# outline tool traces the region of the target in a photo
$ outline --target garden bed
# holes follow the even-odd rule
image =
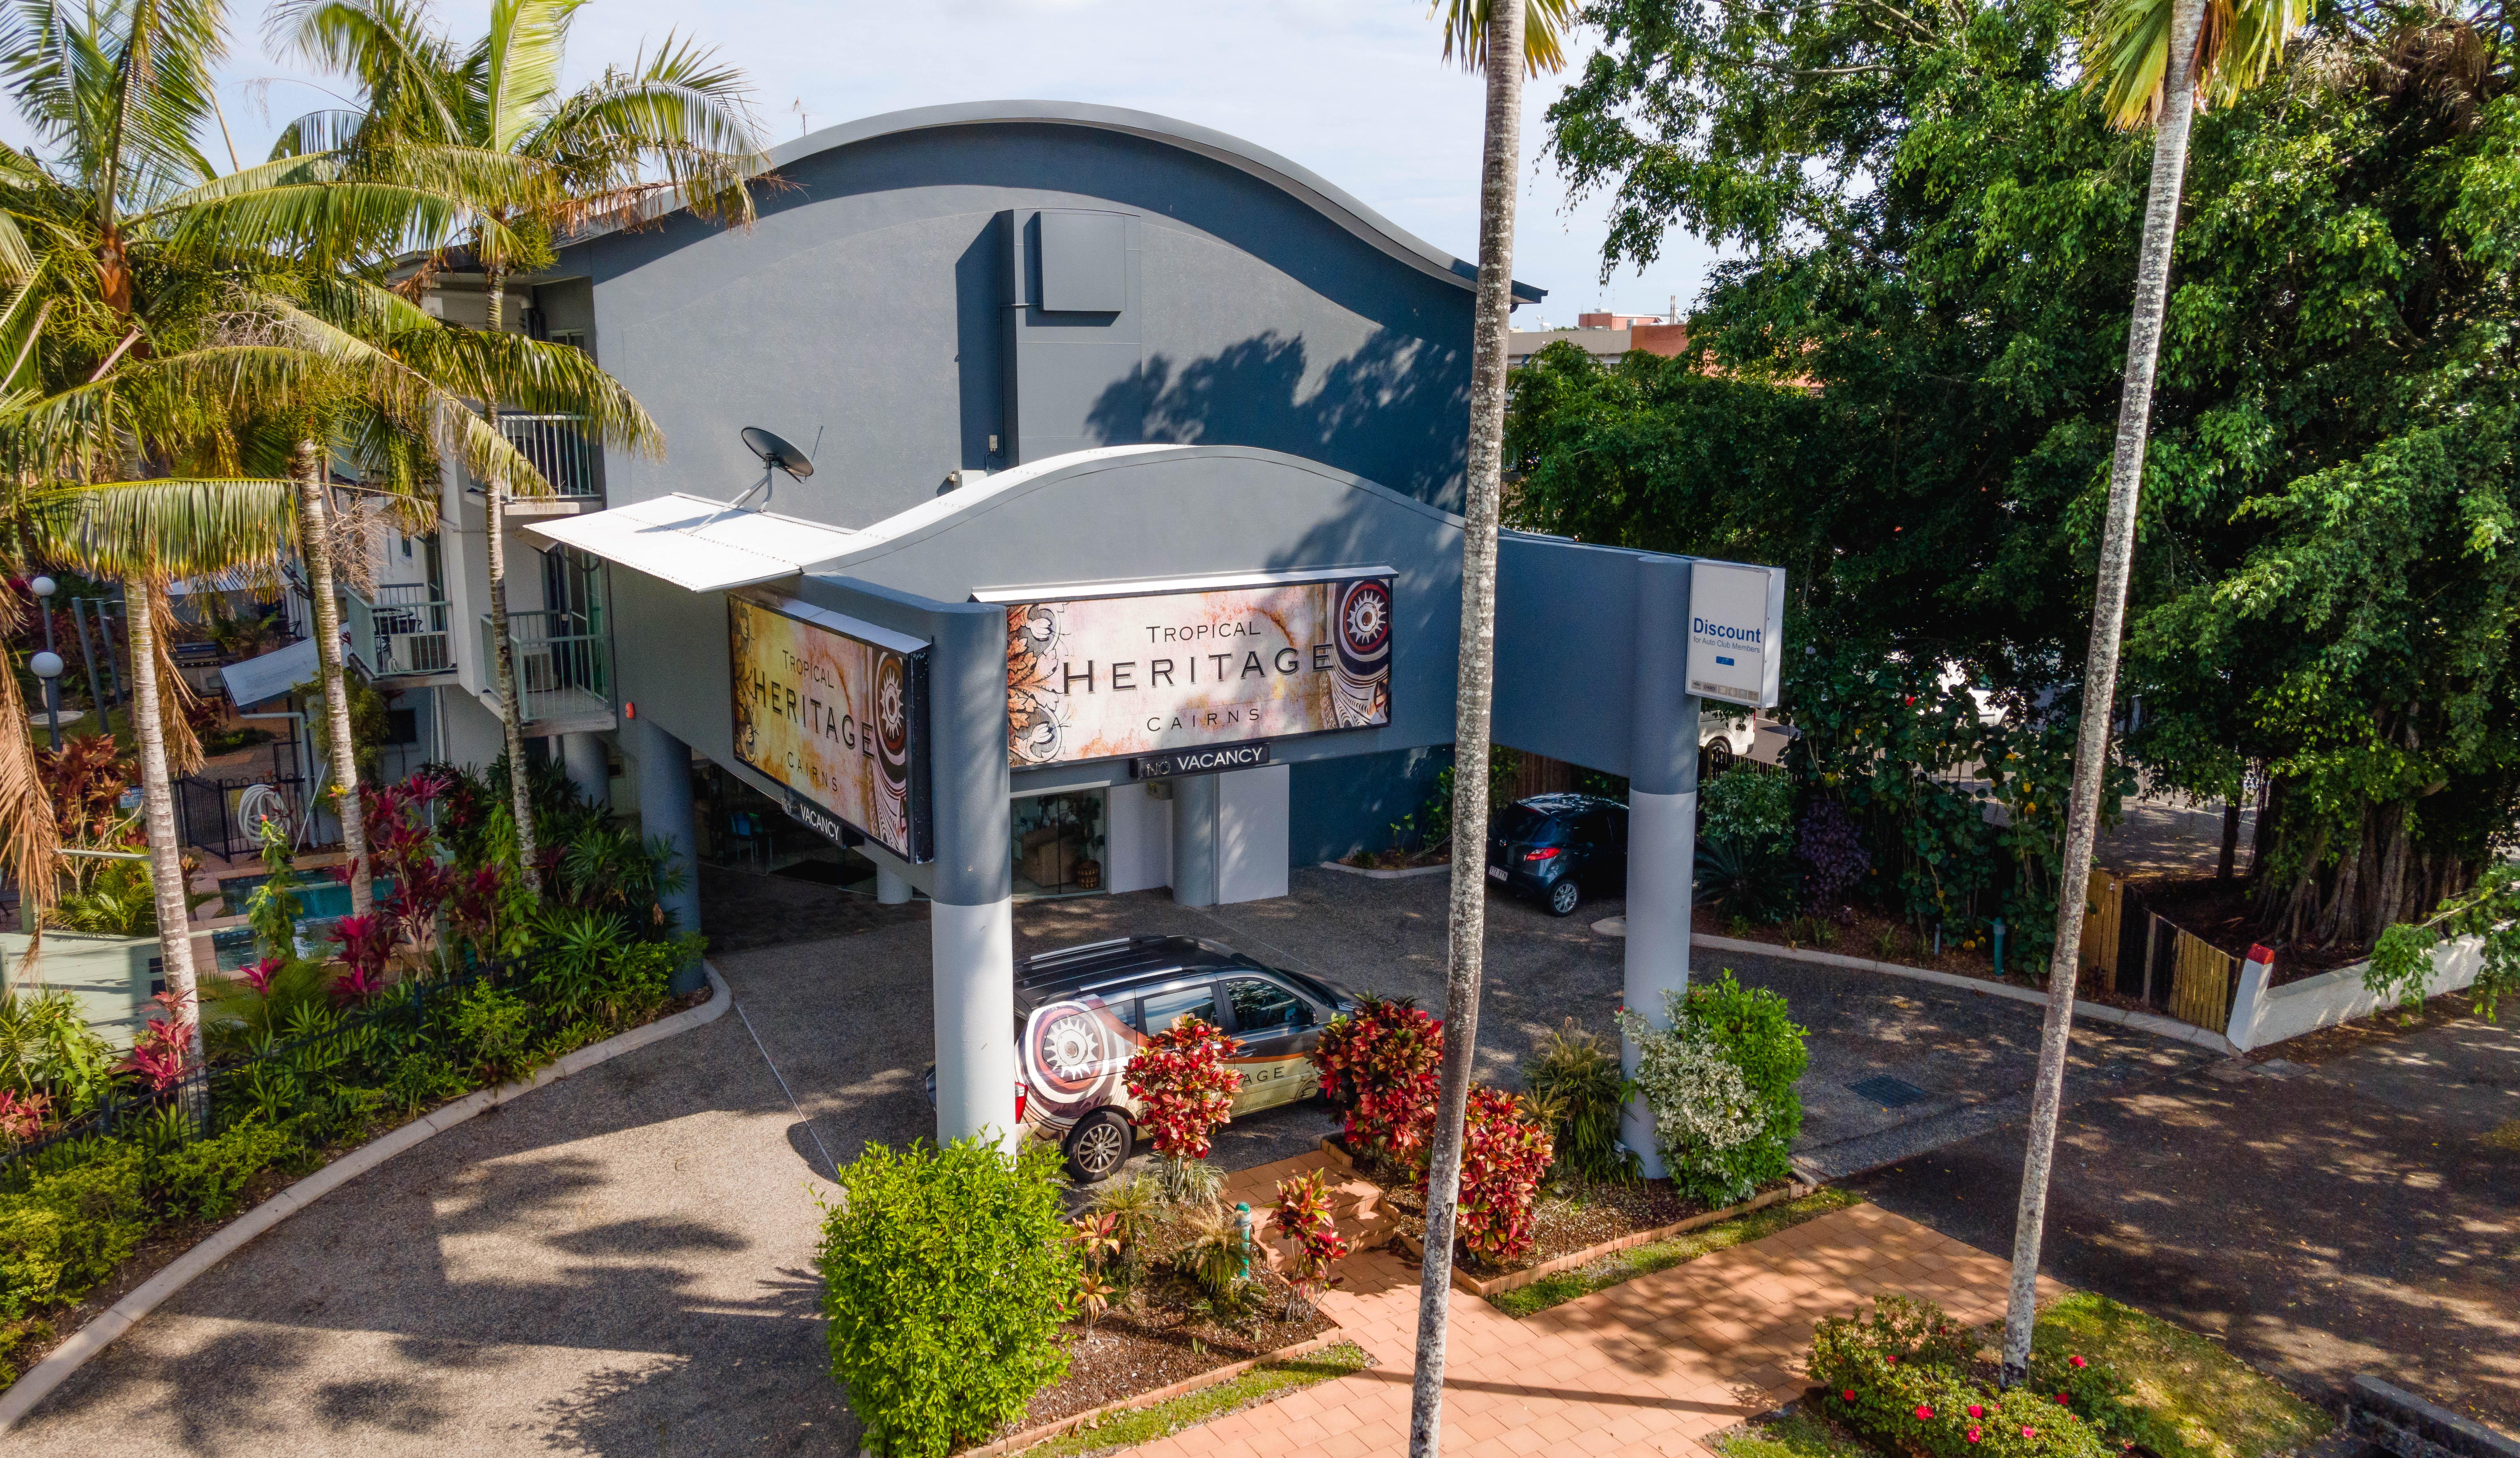
[[[1486,1299],[1613,1254],[1810,1194],[1813,1187],[1783,1180],[1731,1207],[1711,1207],[1679,1192],[1669,1180],[1653,1179],[1627,1185],[1599,1183],[1570,1197],[1544,1192],[1533,1207],[1534,1240],[1524,1260],[1496,1266],[1462,1249],[1457,1249],[1453,1284],[1466,1292]],[[1415,1182],[1369,1161],[1361,1167],[1334,1136],[1325,1136],[1322,1147],[1335,1162],[1382,1190],[1381,1206],[1392,1217],[1392,1232],[1414,1253],[1422,1252],[1425,1226],[1424,1200]]]

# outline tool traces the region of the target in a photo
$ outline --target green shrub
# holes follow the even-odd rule
[[[232,1212],[239,1197],[252,1177],[292,1152],[297,1142],[291,1133],[263,1122],[250,1120],[232,1126],[211,1139],[193,1142],[151,1160],[147,1181],[154,1203],[167,1216],[217,1219]]]
[[[32,1178],[23,1194],[0,1195],[0,1318],[17,1319],[45,1304],[73,1299],[104,1278],[138,1245],[150,1225],[142,1192],[143,1153],[128,1146],[107,1144],[87,1162]]]
[[[1790,1149],[1799,1132],[1802,1110],[1794,1085],[1808,1063],[1804,1030],[1792,1023],[1784,998],[1769,990],[1742,988],[1728,968],[1717,980],[1666,998],[1670,1027],[1657,1029],[1631,1010],[1618,1014],[1621,1029],[1637,1040],[1641,1053],[1634,1083],[1654,1114],[1656,1142],[1675,1185],[1691,1197],[1714,1207],[1736,1202],[1791,1173]]]
[[[838,1173],[840,1201],[827,1208],[817,1265],[823,1279],[832,1372],[865,1429],[863,1446],[894,1458],[940,1458],[961,1441],[979,1440],[1021,1414],[1035,1391],[1064,1375],[1069,1360],[1056,1334],[1069,1307],[1080,1267],[1063,1219],[1058,1151],[1030,1141],[1012,1158],[974,1138],[937,1149],[917,1142],[904,1152],[874,1144]]]
[[[1631,1183],[1638,1177],[1638,1157],[1618,1145],[1621,1115],[1631,1088],[1621,1071],[1618,1047],[1568,1019],[1561,1028],[1544,1035],[1523,1069],[1524,1084],[1535,1107],[1552,1122],[1555,1157],[1551,1175],[1554,1181]]]
[[[519,997],[497,988],[485,980],[474,984],[459,1001],[451,1022],[480,1076],[493,1084],[512,1080],[530,1071],[529,1049],[535,1010]]]
[[[2001,1392],[1969,1376],[1970,1340],[1933,1303],[1885,1294],[1866,1319],[1826,1318],[1815,1330],[1809,1366],[1813,1383],[1822,1389],[1821,1410],[1891,1450],[1933,1458],[2107,1458],[2119,1449],[2065,1403],[2026,1386]]]
[[[27,1346],[53,1340],[55,1332],[49,1322],[31,1318],[0,1322],[0,1386],[12,1384],[22,1374]]]
[[[1742,767],[1714,777],[1700,788],[1701,840],[1730,843],[1754,861],[1764,864],[1786,860],[1794,844],[1792,782],[1785,776]]]

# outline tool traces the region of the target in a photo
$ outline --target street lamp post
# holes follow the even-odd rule
[[[39,615],[43,617],[45,648],[31,659],[29,666],[43,682],[51,750],[58,754],[62,749],[60,723],[58,679],[64,668],[64,661],[54,650],[54,633],[50,611],[50,600],[58,588],[53,578],[40,575],[31,580],[30,588],[39,601]]]

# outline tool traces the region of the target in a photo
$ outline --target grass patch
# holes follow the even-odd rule
[[[1875,1458],[1874,1450],[1843,1435],[1832,1424],[1799,1412],[1772,1420],[1758,1420],[1714,1437],[1713,1444],[1730,1458]]]
[[[1300,1357],[1267,1361],[1233,1380],[1147,1407],[1124,1410],[1024,1450],[1026,1458],[1081,1458],[1142,1444],[1313,1385],[1352,1374],[1370,1365],[1371,1357],[1353,1342],[1342,1343]]]
[[[1487,1298],[1491,1303],[1510,1316],[1525,1317],[1614,1285],[1674,1266],[1776,1233],[1804,1221],[1863,1203],[1861,1197],[1835,1188],[1824,1188],[1799,1200],[1778,1204],[1721,1223],[1612,1254],[1581,1267],[1551,1275],[1531,1284]]]
[[[2506,1120],[2481,1137],[2483,1142],[2492,1147],[2513,1152],[2520,1153],[2520,1118]]]
[[[2058,1300],[2040,1314],[2034,1341],[2107,1363],[2133,1385],[2133,1398],[2150,1412],[2154,1428],[2145,1444],[2166,1458],[2245,1458],[2301,1447],[2332,1429],[2331,1419],[2208,1339],[2092,1293],[2075,1293]]]

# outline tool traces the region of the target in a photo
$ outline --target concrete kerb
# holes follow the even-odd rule
[[[394,1157],[492,1108],[605,1062],[717,1020],[732,1007],[732,992],[714,967],[702,962],[713,994],[707,1002],[576,1051],[537,1071],[533,1078],[483,1089],[450,1103],[346,1154],[221,1227],[78,1330],[0,1395],[0,1435],[5,1435],[58,1386],[144,1317],[229,1255],[311,1203]]]
[[[1692,933],[1691,946],[1875,973],[1996,996],[2044,1007],[2049,1000],[2045,992],[1981,979],[1839,954]],[[2196,1045],[2226,1056],[2237,1056],[2240,1051],[2224,1035],[2177,1020],[2151,1014],[2133,1012],[2078,998],[2075,1005],[2075,1019],[2105,1023]],[[1612,918],[1594,924],[1593,930],[1605,935],[1624,936],[1623,919]]]
[[[1325,861],[1318,864],[1323,869],[1362,878],[1380,880],[1404,880],[1450,873],[1452,867],[1450,862],[1418,867],[1397,869],[1369,868],[1352,866],[1336,861]]]

